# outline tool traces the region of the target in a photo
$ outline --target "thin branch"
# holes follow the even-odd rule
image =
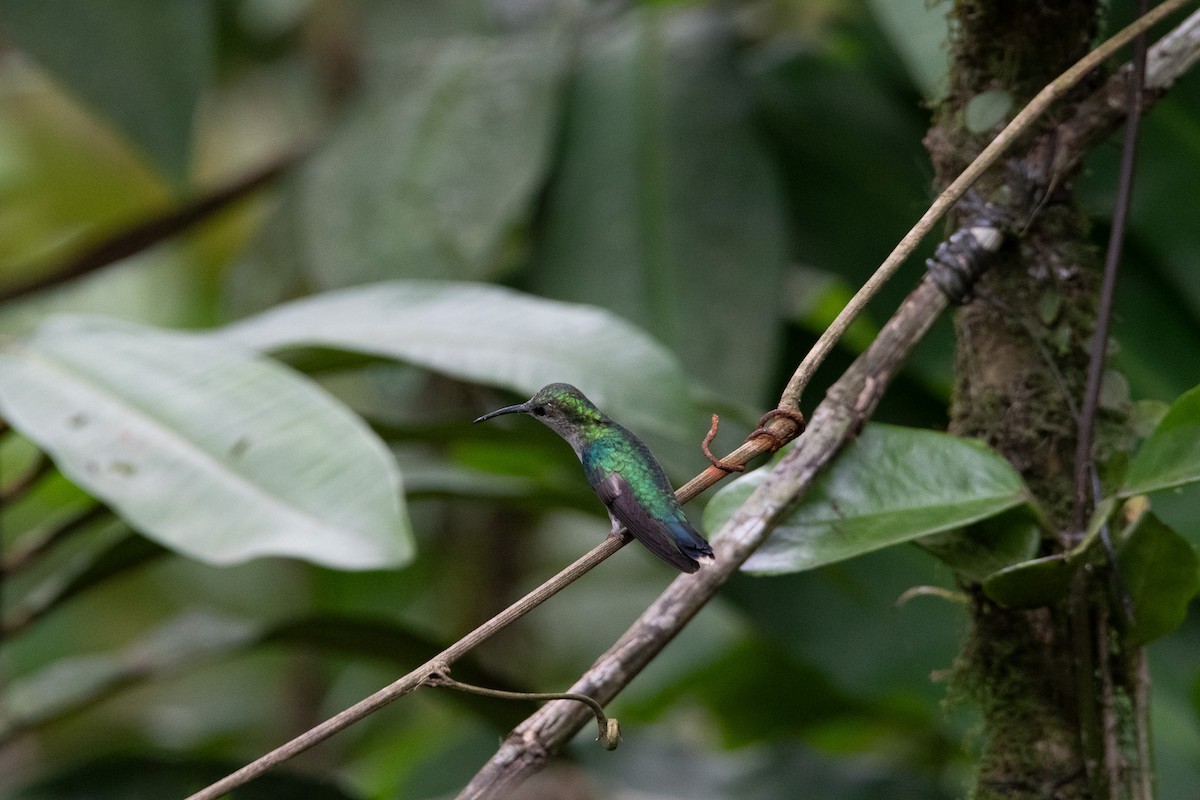
[[[1093,452],[1100,390],[1108,353],[1108,341],[1117,279],[1133,192],[1137,146],[1143,102],[1146,64],[1146,38],[1144,32],[1135,39],[1125,105],[1127,111],[1118,184],[1118,192],[1106,255],[1095,328],[1093,332],[1086,384],[1079,417],[1075,459],[1075,492],[1073,512],[1076,530],[1081,530],[1092,506],[1100,500],[1101,488]],[[1100,790],[1106,788],[1110,800],[1115,800],[1142,787],[1142,780],[1132,784],[1122,779],[1127,766],[1119,733],[1116,689],[1110,663],[1109,643],[1110,619],[1102,606],[1097,611],[1092,630],[1098,675],[1093,676],[1087,662],[1076,667],[1087,683],[1099,683],[1099,692],[1089,692],[1084,699],[1086,704],[1097,703],[1100,728],[1095,734],[1101,741],[1102,764],[1094,764],[1090,758],[1085,761],[1092,783]],[[1131,603],[1121,580],[1113,546],[1105,524],[1101,534],[1127,610]],[[1146,13],[1148,0],[1138,0],[1139,13]],[[1084,603],[1083,597],[1077,597],[1072,603]],[[1082,716],[1081,726],[1090,720]],[[1135,681],[1142,676],[1129,676]],[[1091,737],[1084,733],[1084,742]]]
[[[598,545],[530,593],[422,665],[391,684],[209,786],[189,796],[186,800],[213,800],[259,776],[373,713],[394,700],[417,689],[432,677],[444,671],[455,661],[505,627],[523,616],[576,580],[630,541],[632,537],[610,534]]]
[[[302,148],[283,155],[253,172],[239,178],[233,182],[171,211],[143,220],[71,256],[63,263],[36,277],[0,288],[0,303],[14,299],[71,281],[144,250],[192,227],[276,180],[307,155],[309,148]]]
[[[1127,88],[1126,106],[1127,112],[1116,203],[1108,242],[1095,328],[1092,335],[1091,351],[1084,394],[1079,415],[1075,467],[1074,523],[1076,531],[1082,531],[1090,510],[1088,487],[1096,467],[1092,453],[1101,384],[1107,360],[1109,337],[1117,276],[1121,259],[1133,189],[1147,55],[1144,33],[1135,38],[1131,73]],[[1145,6],[1147,0],[1140,0],[1140,6]],[[1105,540],[1111,555],[1111,544]],[[1092,497],[1092,504],[1100,498]]]

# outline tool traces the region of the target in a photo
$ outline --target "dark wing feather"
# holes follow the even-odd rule
[[[632,535],[663,561],[686,573],[693,573],[700,567],[696,560],[681,550],[676,541],[676,536],[698,540],[702,546],[696,546],[699,555],[711,555],[711,550],[700,535],[685,521],[672,520],[671,526],[652,517],[636,499],[630,486],[620,474],[614,472],[595,485],[596,492],[614,517],[627,527]]]

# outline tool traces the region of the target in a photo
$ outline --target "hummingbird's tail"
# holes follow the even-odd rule
[[[701,564],[713,563],[714,555],[711,546],[685,518],[680,520],[672,520],[666,524],[670,535],[666,538],[637,536],[637,530],[633,533],[649,549],[666,562],[687,573],[694,573]]]

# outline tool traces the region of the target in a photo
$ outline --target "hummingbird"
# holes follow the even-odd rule
[[[476,423],[502,415],[516,413],[529,414],[553,430],[571,446],[582,463],[589,483],[607,508],[615,533],[623,526],[659,558],[685,573],[694,573],[702,563],[713,563],[712,547],[688,521],[661,466],[646,445],[632,433],[605,415],[577,387],[564,383],[552,383],[542,388],[527,402],[498,409],[475,419]]]

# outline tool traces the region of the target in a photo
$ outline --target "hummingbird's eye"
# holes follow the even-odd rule
[[[536,405],[532,407],[531,412],[534,416],[541,417],[545,415],[546,411],[545,407],[541,405]]]

